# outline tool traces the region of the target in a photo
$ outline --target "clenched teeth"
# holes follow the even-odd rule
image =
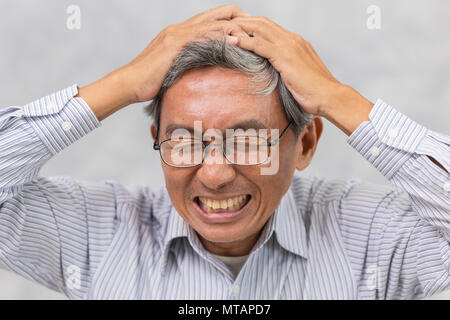
[[[247,196],[245,195],[235,197],[224,200],[214,200],[206,198],[200,197],[199,196],[199,201],[203,204],[204,208],[209,212],[216,210],[221,210],[219,209],[233,211],[238,209],[247,198]]]

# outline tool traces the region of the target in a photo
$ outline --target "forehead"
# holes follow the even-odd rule
[[[211,128],[222,129],[231,128],[241,121],[256,120],[272,128],[282,126],[286,120],[276,90],[269,95],[254,94],[255,88],[249,81],[249,77],[241,72],[229,69],[217,67],[211,67],[202,69],[196,69],[183,74],[168,90],[163,97],[160,121],[162,133],[167,126],[174,124],[192,127],[195,121],[201,121],[204,129]]]

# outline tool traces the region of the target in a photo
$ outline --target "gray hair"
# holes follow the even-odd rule
[[[272,66],[268,60],[252,52],[233,45],[228,44],[225,40],[211,39],[204,41],[196,41],[188,43],[181,51],[175,60],[164,80],[159,92],[144,110],[153,120],[157,130],[159,131],[161,107],[163,95],[173,84],[179,77],[189,70],[215,66],[238,70],[250,76],[250,83],[259,85],[262,89],[256,90],[251,93],[258,94],[271,94],[277,87],[281,103],[283,107],[288,121],[292,122],[291,127],[297,136],[302,130],[311,120],[313,116],[305,111],[298,103],[284,84],[278,71]]]

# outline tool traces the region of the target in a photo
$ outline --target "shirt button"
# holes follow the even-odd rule
[[[380,153],[380,152],[379,148],[374,146],[375,147],[372,147],[369,151],[373,156],[377,157]]]
[[[236,295],[240,292],[240,288],[239,285],[235,285],[233,288],[232,292],[235,296]]]
[[[398,130],[396,129],[389,129],[388,132],[389,137],[392,138],[396,138],[398,135]]]
[[[447,193],[448,192],[450,191],[450,181],[449,181],[445,183],[444,185],[444,189]]]
[[[62,123],[61,126],[64,131],[69,131],[71,129],[72,125],[70,122],[69,122],[66,121]]]

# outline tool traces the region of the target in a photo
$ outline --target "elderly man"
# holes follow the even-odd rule
[[[10,107],[0,111],[0,266],[78,299],[404,299],[425,297],[450,288],[449,270],[450,266],[449,137],[424,128],[381,100],[371,103],[350,87],[340,83],[331,75],[309,43],[266,18],[248,16],[237,7],[229,5],[210,10],[163,30],[136,59],[96,82],[79,89],[75,85],[21,107]],[[146,111],[155,119],[151,129],[155,148],[160,154],[166,185],[157,191],[146,187],[128,188],[114,181],[85,182],[66,177],[43,178],[38,175],[40,169],[52,156],[101,125],[101,121],[118,110],[133,103],[150,101]],[[377,168],[397,189],[364,183],[354,179],[340,180],[294,177],[295,170],[304,170],[311,161],[323,129],[321,116],[332,122],[349,136],[348,143]]]

